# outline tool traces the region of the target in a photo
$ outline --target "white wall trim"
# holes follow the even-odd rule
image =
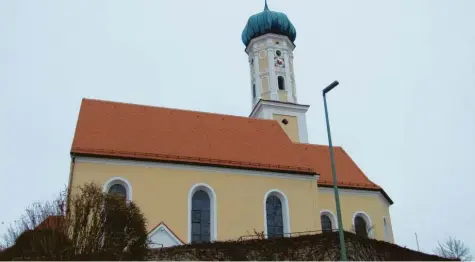
[[[259,73],[259,61],[260,63],[259,55],[256,53],[252,54],[251,52],[250,57],[253,57],[253,61],[254,65],[253,64],[254,73],[253,71],[254,76],[251,76],[251,79],[254,79],[254,84],[256,84],[256,96],[257,97],[253,98],[252,109],[262,96],[262,82]]]
[[[337,218],[333,212],[329,210],[321,210],[320,212],[320,216],[325,215],[326,215],[330,218],[332,225],[332,229],[338,229],[338,225]],[[323,231],[323,228],[322,229]]]
[[[161,223],[161,224],[148,234],[149,239],[156,233],[161,231],[165,231],[169,236],[176,244],[177,245],[182,245],[184,244],[181,240],[176,237],[174,233],[171,232],[171,231],[165,224]],[[155,247],[159,247],[154,245],[162,244],[164,243],[150,243],[150,245],[148,245],[152,248]]]
[[[104,193],[108,193],[109,190],[112,185],[119,184],[125,187],[127,195],[127,200],[132,201],[132,186],[130,182],[126,179],[122,177],[112,177],[104,183],[103,187],[103,191]]]
[[[269,101],[263,101],[263,106],[270,108],[274,110],[281,110],[281,111],[285,110],[285,112],[291,112],[296,115],[299,114],[306,113],[308,110],[309,106],[305,105],[292,104],[286,103],[278,103],[280,102],[270,104]]]
[[[188,224],[187,222],[188,230],[188,243],[191,243],[192,237],[191,213],[192,207],[192,198],[195,192],[202,190],[207,193],[210,199],[210,221],[211,225],[210,230],[210,237],[212,242],[218,240],[217,235],[217,198],[216,194],[214,190],[210,185],[203,183],[199,183],[192,186],[189,191],[188,196]]]
[[[76,163],[84,163],[107,164],[115,165],[136,166],[152,168],[166,168],[173,169],[190,170],[209,173],[229,173],[239,175],[261,176],[268,177],[272,177],[290,179],[313,181],[318,180],[319,176],[317,175],[307,175],[267,171],[263,171],[242,169],[223,167],[204,166],[198,165],[169,163],[154,161],[129,160],[108,158],[106,157],[92,157],[76,156]]]
[[[293,95],[293,91],[291,75],[290,70],[290,65],[288,52],[286,50],[283,52],[285,67],[285,75],[286,73],[285,81],[286,79],[285,83],[287,87],[286,92],[287,90],[287,100],[292,103],[296,100],[294,99]]]
[[[374,226],[369,215],[366,212],[362,211],[357,211],[353,214],[352,219],[352,225],[355,230],[356,230],[355,223],[355,218],[358,216],[362,217],[365,220],[367,228],[368,227],[372,227]],[[373,238],[374,236],[374,229],[373,227],[370,231],[369,229],[368,236],[369,238]]]
[[[286,196],[283,192],[278,189],[270,189],[264,196],[263,204],[264,220],[264,234],[266,239],[268,234],[267,229],[267,218],[266,201],[268,197],[273,195],[279,198],[282,204],[282,208],[283,220],[284,227],[283,232],[284,230],[284,236],[289,237],[291,232],[290,221],[290,212],[288,200]]]
[[[308,134],[306,121],[306,117],[305,113],[298,115],[297,118],[297,119],[299,127],[299,139],[301,143],[308,143]]]
[[[256,107],[251,113],[249,117],[254,117],[258,116],[260,111],[261,111],[265,108],[276,109],[284,109],[290,111],[288,112],[301,113],[305,113],[308,111],[309,105],[294,104],[292,103],[286,103],[274,101],[268,101],[260,100],[256,106]]]
[[[378,197],[383,204],[389,208],[390,204],[380,191],[376,191],[360,189],[343,189],[339,188],[338,191],[340,195],[364,196],[371,196]],[[318,187],[319,192],[323,193],[327,193],[334,194],[334,192],[333,188],[327,187]]]
[[[274,61],[275,53],[274,49],[268,47],[267,51],[268,55],[269,71],[269,79],[270,97],[272,100],[276,100],[279,101],[278,89],[277,76],[275,69],[275,63]]]
[[[390,242],[392,243],[390,231],[390,228],[388,224],[388,220],[384,215],[383,218],[383,225],[385,237],[385,241]]]
[[[294,70],[290,73],[291,75],[291,82],[293,82],[292,88],[293,88],[294,103],[298,103],[297,95],[297,91],[295,77],[295,65],[293,61],[294,56],[293,53],[291,53],[289,63],[292,63],[293,69]],[[289,69],[290,71],[290,68]]]

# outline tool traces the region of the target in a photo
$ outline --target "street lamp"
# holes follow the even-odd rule
[[[344,237],[342,220],[340,204],[338,189],[337,184],[335,164],[332,144],[330,127],[326,99],[326,94],[340,83],[336,80],[323,89],[323,96],[325,113],[327,130],[329,144],[330,156],[332,171],[333,184],[336,206],[337,218],[338,222],[338,226],[340,245],[340,260],[345,261],[347,260],[347,256]]]

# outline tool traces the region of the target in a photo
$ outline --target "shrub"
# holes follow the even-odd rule
[[[307,235],[297,237],[265,239],[254,239],[242,241],[229,241],[210,243],[204,243],[165,248],[154,250],[149,259],[152,260],[198,260],[202,261],[217,260],[239,260],[270,261],[274,260],[297,261],[303,260],[308,261],[335,261],[340,260],[339,241],[338,232],[331,233]],[[347,250],[348,260],[369,261],[395,261],[418,260],[429,260],[431,261],[448,260],[437,256],[430,255],[415,251],[382,241],[359,237],[349,232],[345,232],[345,239]]]
[[[9,247],[0,254],[0,260],[128,260],[144,260],[148,254],[146,223],[144,216],[136,205],[118,196],[104,194],[99,186],[91,183],[78,188],[78,193],[70,195],[68,203],[65,192],[61,193],[61,197],[52,202],[35,204],[26,210],[26,215],[22,216],[15,228],[11,226],[3,240]],[[68,212],[64,211],[67,204]]]

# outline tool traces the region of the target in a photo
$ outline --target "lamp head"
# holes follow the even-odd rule
[[[329,85],[325,88],[323,90],[323,95],[324,95],[330,91],[335,87],[340,84],[339,83],[336,79],[335,81],[334,81]]]

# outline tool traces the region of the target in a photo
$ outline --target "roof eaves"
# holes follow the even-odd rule
[[[284,173],[289,173],[307,175],[318,175],[314,169],[294,166],[273,165],[269,164],[236,161],[191,157],[168,155],[158,154],[118,151],[114,151],[99,149],[87,149],[74,147],[70,153],[71,155],[80,156],[105,157],[110,158],[136,160],[147,161],[154,161],[174,163],[197,165],[225,167],[240,169],[261,170]]]
[[[387,200],[390,205],[394,204],[393,200],[392,200],[386,192],[381,188],[380,187],[368,184],[348,183],[344,183],[340,181],[339,181],[337,187],[343,189],[363,190],[372,191],[376,191],[381,193],[383,197]],[[324,187],[333,187],[333,183],[326,183],[332,181],[319,181],[317,186]]]
[[[250,118],[252,118],[255,112],[264,104],[278,104],[286,106],[292,108],[301,110],[305,108],[306,109],[307,109],[311,106],[310,105],[300,104],[289,102],[278,101],[272,100],[263,99],[259,99],[259,101],[257,102],[253,108],[253,109],[249,115]]]

